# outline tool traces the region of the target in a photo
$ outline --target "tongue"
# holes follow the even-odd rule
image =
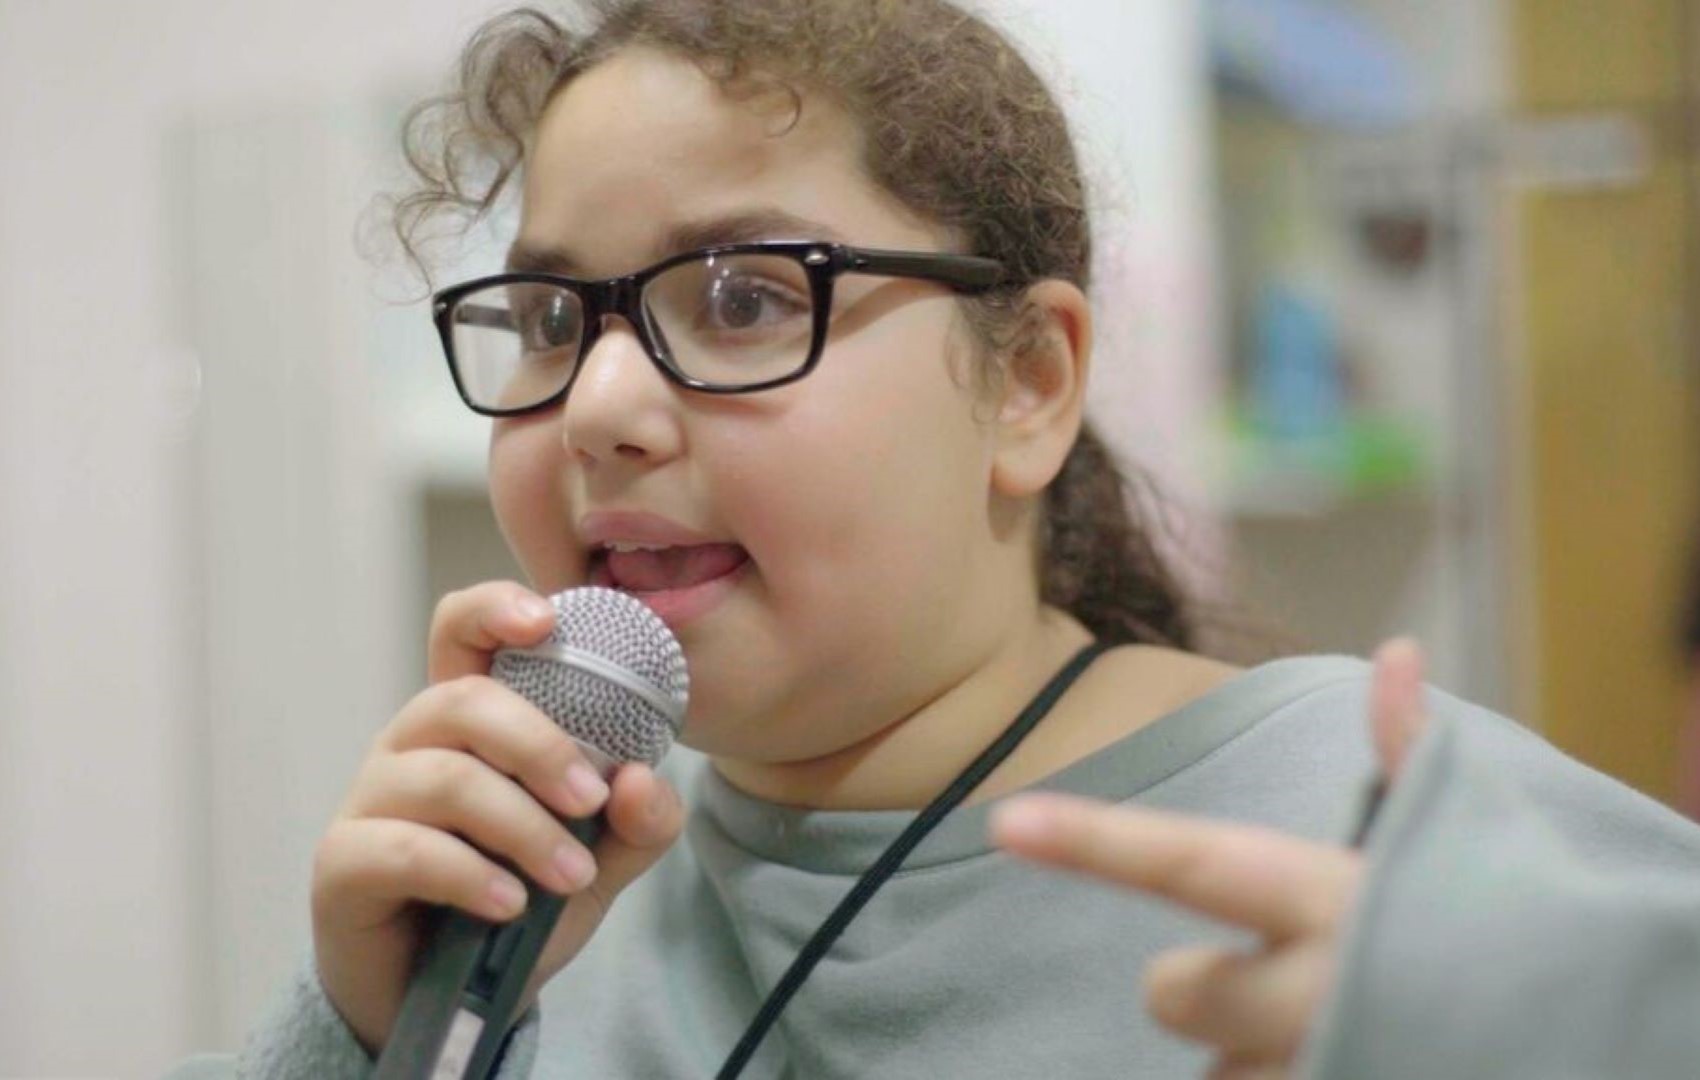
[[[713,544],[689,547],[678,547],[657,551],[609,552],[608,570],[616,588],[637,592],[683,589],[723,576],[735,569],[748,558],[743,548],[735,544]]]

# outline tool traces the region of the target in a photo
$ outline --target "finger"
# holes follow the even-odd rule
[[[557,819],[518,784],[471,755],[449,750],[427,749],[379,758],[369,767],[360,807],[361,817],[404,819],[463,836],[488,854],[505,858],[542,886],[563,895],[583,890],[595,876],[595,865],[589,851]]]
[[[606,826],[595,845],[596,877],[577,899],[593,903],[594,915],[562,936],[572,938],[582,930],[586,937],[625,888],[639,877],[666,853],[683,830],[685,815],[683,803],[672,787],[645,764],[627,764],[614,773],[612,794],[605,812]],[[575,920],[586,920],[581,902],[571,916]]]
[[[552,603],[516,582],[487,582],[445,595],[434,610],[428,641],[428,680],[433,684],[462,676],[488,674],[493,653],[504,646],[532,646],[542,641],[555,626],[555,613]]]
[[[538,991],[546,977],[541,973],[555,970],[568,961],[594,932],[621,892],[665,855],[682,831],[685,818],[683,803],[674,789],[645,765],[624,765],[613,777],[613,792],[607,811],[608,827],[594,848],[599,871],[591,886],[573,898],[544,948],[543,960],[527,989],[527,1000]]]
[[[1330,948],[1319,941],[1265,953],[1212,948],[1185,949],[1164,953],[1145,970],[1146,1003],[1151,1014],[1166,1028],[1187,1039],[1209,1045],[1230,1058],[1244,1061],[1289,1062],[1295,1057],[1331,976]]]
[[[610,789],[576,743],[563,729],[518,693],[484,676],[473,675],[430,686],[405,705],[375,741],[381,750],[400,754],[426,748],[452,749],[472,754],[506,775],[518,778],[540,801],[566,816],[583,817],[596,813],[605,803]]]
[[[667,850],[682,831],[686,815],[682,799],[669,783],[646,765],[630,764],[623,767],[615,774],[612,793],[606,810],[608,829],[597,849],[604,892],[610,897],[646,870]]]
[[[403,903],[416,902],[453,906],[485,919],[503,921],[513,918],[524,908],[526,892],[519,880],[464,841],[440,830],[411,821],[369,818],[336,821],[323,836],[314,854],[313,901],[315,922],[365,926],[388,920]]]
[[[1278,940],[1319,932],[1334,926],[1351,900],[1360,871],[1358,859],[1347,851],[1294,838],[1269,829],[1209,822],[1187,817],[1050,794],[1013,798],[992,813],[993,842],[1021,857],[1135,888]]]
[[[1400,775],[1410,750],[1420,738],[1427,724],[1427,715],[1422,701],[1423,655],[1420,645],[1412,639],[1405,638],[1388,642],[1376,653],[1371,700],[1372,728],[1377,754],[1383,775],[1392,780]]]

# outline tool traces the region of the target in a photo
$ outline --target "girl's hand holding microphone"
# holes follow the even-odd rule
[[[429,687],[410,700],[375,738],[345,801],[316,848],[311,891],[316,964],[325,993],[368,1051],[376,1055],[386,1043],[401,1007],[414,957],[423,944],[429,905],[449,905],[491,922],[507,922],[524,910],[526,894],[522,883],[485,853],[505,858],[542,887],[573,898],[550,936],[525,990],[522,1007],[586,944],[619,891],[657,861],[682,831],[685,811],[677,793],[646,764],[623,764],[606,784],[567,732],[523,697],[488,676],[498,649],[532,647],[549,638],[556,616],[550,603],[515,583],[488,583],[443,597],[432,619],[428,657]],[[560,819],[589,817],[604,811],[608,828],[592,852],[570,834]]]

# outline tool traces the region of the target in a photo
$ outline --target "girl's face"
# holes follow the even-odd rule
[[[800,383],[747,395],[716,397],[679,388],[658,372],[623,319],[610,318],[564,403],[538,414],[494,422],[490,459],[491,498],[504,536],[536,586],[547,593],[585,583],[601,563],[593,515],[632,512],[664,517],[698,540],[738,545],[749,561],[718,587],[713,605],[674,626],[689,661],[692,694],[684,741],[713,754],[764,762],[802,762],[851,746],[917,710],[984,662],[1007,634],[1014,601],[1034,588],[1010,559],[1006,520],[989,491],[993,441],[970,389],[972,346],[952,293],[936,283],[847,275],[839,279],[829,342],[817,369]],[[859,162],[860,136],[841,111],[810,96],[794,129],[788,102],[773,96],[732,100],[690,63],[657,51],[629,47],[576,79],[547,107],[528,157],[520,244],[557,255],[563,271],[588,278],[629,274],[681,249],[752,239],[836,239],[863,247],[944,251],[942,233],[908,213],[866,179]]]

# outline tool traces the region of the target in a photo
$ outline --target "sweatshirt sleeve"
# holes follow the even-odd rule
[[[182,1063],[164,1080],[368,1080],[376,1065],[326,996],[310,956],[274,997],[258,1024],[250,1031],[239,1054],[231,1056],[200,1055]],[[495,1080],[521,1080],[531,1075],[536,1056],[540,1025],[539,1008],[533,1004],[510,1033],[494,1074]]]
[[[1700,829],[1662,806],[1560,754],[1539,738],[1480,710],[1447,708],[1440,711],[1369,837],[1365,888],[1343,935],[1336,982],[1304,1049],[1299,1074],[1317,1080],[1428,1080],[1439,1075],[1509,1080],[1618,1076],[1693,1080],[1700,1057]]]

